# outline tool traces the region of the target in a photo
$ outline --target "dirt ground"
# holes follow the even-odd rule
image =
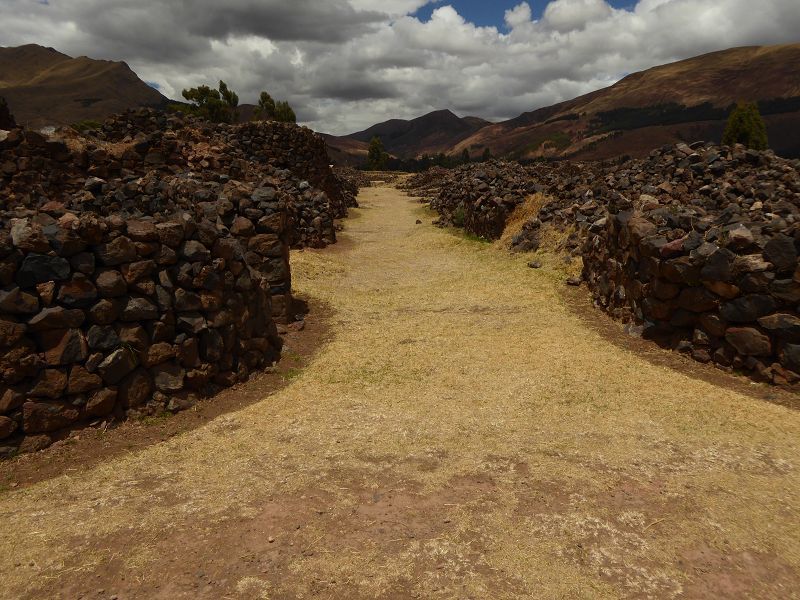
[[[684,362],[661,350],[627,341],[602,315],[593,320],[579,292],[567,294],[554,260],[538,271],[525,268],[530,259],[432,227],[425,209],[392,187],[367,188],[337,247],[292,255],[295,286],[310,303],[309,332],[279,376],[265,376],[230,392],[225,410],[175,417],[174,423],[138,424],[107,431],[102,442],[92,432],[69,444],[0,466],[0,598],[199,598],[264,599],[457,598],[461,599],[564,598],[800,598],[800,416],[792,397]]]

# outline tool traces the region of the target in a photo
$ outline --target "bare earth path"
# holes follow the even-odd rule
[[[476,598],[800,598],[800,413],[653,364],[605,340],[565,306],[553,272],[525,270],[523,259],[415,222],[422,210],[394,188],[368,188],[339,248],[293,256],[297,288],[332,307],[331,340],[289,386],[240,411],[219,417],[203,427],[72,476],[61,476],[24,489],[0,492],[0,598]]]

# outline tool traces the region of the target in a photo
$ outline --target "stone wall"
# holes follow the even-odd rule
[[[163,135],[174,136],[182,143],[187,143],[196,149],[198,144],[204,144],[192,164],[215,159],[217,168],[233,169],[231,176],[246,175],[250,169],[258,170],[266,166],[279,170],[287,170],[296,178],[325,193],[330,207],[332,220],[347,216],[347,208],[357,206],[355,195],[344,190],[332,168],[323,138],[306,127],[272,121],[256,121],[233,125],[205,123],[184,115],[163,113],[142,109],[121,114],[109,120],[94,135],[99,141],[122,142],[133,132],[157,138]],[[214,147],[224,149],[223,153],[215,152]]]
[[[800,272],[797,253],[800,248],[800,175],[797,161],[782,160],[769,153],[755,153],[736,148],[679,145],[674,149],[655,154],[640,174],[653,174],[639,179],[650,184],[646,191],[608,203],[608,215],[593,225],[584,245],[584,277],[598,305],[617,317],[639,325],[642,334],[704,362],[713,362],[724,369],[742,370],[757,379],[783,385],[800,382]]]
[[[0,240],[3,289],[0,293],[0,366],[3,382],[0,399],[0,436],[6,453],[22,444],[23,450],[48,444],[61,429],[108,415],[120,417],[132,411],[152,412],[161,409],[174,409],[192,401],[192,394],[204,396],[248,378],[250,372],[278,359],[281,345],[271,313],[270,273],[286,268],[286,245],[281,239],[286,214],[276,202],[275,211],[259,221],[258,229],[240,228],[235,210],[219,216],[231,226],[228,232],[186,213],[163,219],[138,220],[54,211],[11,219]]]
[[[347,198],[347,207],[358,207],[356,198],[361,188],[370,187],[371,181],[365,172],[346,166],[338,166],[334,168],[334,173],[341,187]]]
[[[526,169],[517,163],[497,161],[467,165],[450,170],[435,168],[412,177],[405,187],[427,197],[430,202],[430,207],[440,214],[439,225],[463,227],[466,231],[489,240],[497,239],[502,235],[508,217],[535,189],[535,183],[528,175]]]
[[[757,152],[697,142],[656,149],[646,159],[587,163],[540,163],[524,166],[498,162],[470,165],[449,171],[439,170],[412,177],[408,187],[429,200],[444,225],[455,224],[490,240],[499,237],[516,207],[522,205],[526,194],[541,193],[540,205],[511,241],[514,250],[537,250],[544,225],[563,232],[562,250],[583,259],[583,276],[598,306],[631,325],[629,329],[719,368],[746,372],[757,379],[787,386],[800,382],[800,274],[797,255],[800,250],[800,161],[780,159],[771,152]]]
[[[319,184],[346,199],[312,132],[295,126],[267,123],[221,126],[140,110],[111,120],[88,138],[63,130],[55,140],[17,128],[0,143],[0,455],[37,449],[92,421],[187,408],[198,398],[247,379],[252,372],[279,359],[281,343],[276,326],[293,318],[289,247],[333,243],[333,218],[342,211]]]
[[[138,110],[114,117],[83,140],[64,132],[63,139],[50,139],[33,132],[12,131],[0,145],[0,191],[7,206],[39,209],[52,203],[75,212],[89,211],[104,215],[125,213],[133,216],[168,214],[178,208],[191,208],[195,202],[216,201],[228,181],[238,181],[274,190],[265,194],[286,204],[288,243],[293,247],[323,247],[336,241],[334,219],[346,215],[347,205],[355,205],[355,194],[346,192],[328,164],[323,140],[308,129],[282,123],[258,122],[235,125],[213,125],[180,115],[169,115],[148,110]],[[285,282],[273,282],[288,294],[290,281],[288,267]]]

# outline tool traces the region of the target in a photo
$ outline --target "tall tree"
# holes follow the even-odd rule
[[[297,119],[296,115],[294,111],[287,101],[275,101],[268,92],[262,91],[260,95],[258,105],[255,110],[255,114],[259,119],[290,123],[296,123]]]
[[[274,100],[268,92],[262,91],[260,95],[258,105],[255,110],[256,116],[261,119],[274,119],[276,112],[276,104]]]
[[[486,162],[492,158],[491,150],[487,147],[484,151],[482,155],[482,162]]]
[[[768,148],[768,140],[766,126],[761,116],[756,103],[738,103],[734,108],[729,116],[723,136],[722,143],[726,145],[732,145],[738,143],[755,150],[764,150]]]
[[[219,89],[214,89],[204,85],[198,87],[183,90],[182,94],[185,99],[193,104],[193,112],[199,116],[213,122],[231,123],[235,121],[237,117],[236,107],[238,106],[239,99],[237,94],[229,89],[224,81],[219,81]]]
[[[227,84],[221,80],[219,82],[219,90],[222,101],[231,109],[237,109],[239,102],[239,98],[237,94],[228,88]]]
[[[468,149],[464,147],[463,153],[462,151],[461,161],[464,165],[470,162],[470,154]]]
[[[287,123],[296,123],[297,118],[294,111],[287,101],[277,101],[275,107],[275,120]]]
[[[380,137],[376,136],[371,139],[368,151],[368,166],[370,170],[377,171],[385,170],[388,159],[388,155],[385,151],[383,143]]]

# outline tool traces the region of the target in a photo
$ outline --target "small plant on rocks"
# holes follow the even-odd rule
[[[766,150],[768,146],[768,140],[766,126],[755,103],[738,103],[730,115],[723,136],[722,143],[726,145],[742,144],[748,148],[755,150]]]

